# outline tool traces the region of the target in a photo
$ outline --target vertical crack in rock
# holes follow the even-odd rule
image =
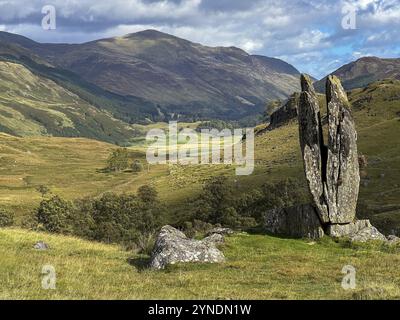
[[[302,75],[301,80],[302,92],[300,98],[298,110],[299,121],[300,141],[303,156],[305,172],[309,188],[322,223],[327,224],[347,224],[354,221],[359,190],[359,184],[360,180],[357,147],[357,135],[347,96],[338,78],[329,75],[326,85],[326,93],[328,113],[328,147],[324,145],[323,133],[319,105],[317,95],[308,76]]]
[[[336,224],[342,224],[354,222],[359,189],[360,179],[357,146],[357,135],[354,121],[351,114],[350,107],[346,94],[341,84],[339,79],[334,76],[329,76],[327,80],[326,87],[329,129],[327,169],[326,196],[329,214],[330,222]]]
[[[301,92],[298,111],[299,125],[300,143],[303,156],[305,173],[315,206],[322,222],[326,223],[330,222],[329,217],[328,208],[325,199],[323,182],[326,178],[322,176],[325,171],[325,162],[323,163],[324,146],[322,129],[318,99],[310,78],[303,74],[301,78],[302,94]]]

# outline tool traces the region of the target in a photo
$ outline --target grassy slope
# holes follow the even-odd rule
[[[252,188],[268,181],[280,180],[284,177],[304,178],[300,153],[297,124],[293,122],[288,125],[257,137],[255,151],[256,169],[253,175],[246,177],[236,177],[234,168],[230,166],[176,166],[172,167],[164,166],[153,167],[136,177],[132,173],[106,174],[97,171],[104,167],[111,145],[83,139],[47,138],[15,138],[0,134],[1,159],[0,182],[0,205],[14,209],[21,214],[25,214],[40,201],[40,196],[34,189],[41,184],[49,185],[54,192],[70,199],[81,196],[99,194],[105,191],[132,192],[143,183],[152,183],[159,190],[162,200],[166,201],[168,206],[175,208],[183,206],[185,202],[199,192],[204,181],[212,175],[226,175],[237,181],[238,192],[247,192]],[[400,161],[399,142],[400,130],[398,113],[400,109],[399,95],[400,89],[400,82],[383,82],[372,85],[363,90],[356,90],[351,93],[350,98],[355,106],[354,111],[359,137],[359,151],[369,157],[368,179],[362,182],[360,200],[369,206],[368,215],[373,214],[372,220],[387,233],[400,226],[400,213],[398,209],[400,196]],[[136,148],[139,158],[144,158],[145,145],[140,145]],[[136,130],[145,131],[153,127],[137,126]]]
[[[96,195],[109,191],[115,191],[134,192],[141,185],[147,183],[161,174],[165,175],[166,169],[153,166],[150,173],[145,172],[137,175],[130,172],[114,174],[105,173],[101,171],[105,166],[107,157],[115,146],[106,143],[80,138],[32,137],[20,138],[0,133],[0,206],[11,209],[20,217],[28,214],[39,203],[41,195],[35,189],[41,185],[49,186],[53,193],[59,194],[68,199],[73,199],[90,195]],[[138,153],[136,158],[141,159],[144,154]]]
[[[327,239],[318,243],[244,234],[239,234],[227,239],[227,243],[222,248],[228,261],[221,265],[182,265],[174,266],[165,271],[157,272],[141,268],[147,259],[122,250],[116,246],[104,245],[67,237],[42,234],[10,229],[0,231],[0,299],[197,299],[339,299],[400,298],[400,287],[398,266],[400,262],[400,255],[381,248],[377,245],[350,247]],[[346,265],[353,265],[357,271],[357,290],[346,291],[341,288],[342,277],[341,270]],[[41,285],[43,265],[51,265],[55,267],[57,275],[57,290],[42,290]],[[33,250],[32,245],[39,240],[43,240],[51,245],[51,250],[43,252]]]
[[[224,249],[228,262],[220,266],[188,265],[174,267],[164,272],[153,272],[141,269],[145,258],[121,250],[117,247],[87,242],[76,239],[17,230],[0,230],[0,298],[122,298],[287,298],[400,298],[399,285],[399,254],[365,247],[349,248],[326,239],[319,243],[311,245],[303,241],[244,234],[230,238]],[[236,179],[233,168],[224,166],[212,167],[153,167],[137,176],[131,173],[105,174],[98,171],[103,167],[112,145],[84,139],[46,138],[17,138],[0,134],[1,160],[0,180],[1,190],[0,205],[16,210],[19,215],[26,214],[41,200],[34,188],[41,184],[48,184],[54,192],[70,199],[108,191],[131,192],[144,183],[155,184],[167,204],[175,207],[198,192],[202,181],[211,175],[224,174]],[[391,227],[399,222],[399,212],[392,207],[399,204],[400,188],[399,117],[400,107],[398,99],[400,84],[383,82],[352,93],[349,98],[354,102],[371,95],[360,107],[355,102],[355,116],[358,128],[360,151],[367,155],[370,163],[368,168],[369,184],[361,188],[361,200],[381,210],[390,205],[389,211],[375,213],[372,220]],[[245,191],[266,181],[279,180],[286,176],[303,177],[298,140],[297,124],[293,123],[258,137],[256,144],[256,170],[254,175],[239,179],[238,192]],[[58,273],[58,290],[53,292],[40,290],[40,270],[45,263],[54,265]],[[356,291],[346,292],[340,288],[342,266],[350,264],[356,267],[358,285]],[[33,251],[32,246],[37,240],[44,240],[52,246],[52,250],[45,252]]]
[[[83,100],[73,93],[46,78],[36,75],[21,64],[10,62],[0,61],[0,127],[1,131],[19,136],[36,136],[40,135],[61,136],[81,136],[111,142],[125,142],[130,140],[135,134],[134,130],[129,126],[121,121],[114,119],[111,113],[97,108]]]

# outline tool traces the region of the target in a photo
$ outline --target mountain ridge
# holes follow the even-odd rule
[[[205,118],[239,119],[248,116],[254,116],[261,113],[267,101],[279,98],[283,99],[299,89],[298,80],[299,73],[296,68],[279,59],[248,54],[241,49],[234,47],[209,47],[154,30],[146,30],[123,36],[97,40],[80,44],[42,44],[21,36],[16,36],[14,43],[32,52],[54,66],[72,71],[88,81],[106,90],[125,96],[135,96],[158,105],[166,110],[166,115],[177,114],[190,120]],[[0,44],[8,43],[13,39],[13,35],[0,32]]]
[[[373,56],[366,56],[358,59],[342,66],[330,74],[338,77],[342,82],[343,86],[346,90],[350,90],[365,87],[374,82],[387,79],[400,79],[400,58],[381,58]],[[314,83],[316,90],[320,92],[325,92],[324,84],[327,76],[322,79]]]

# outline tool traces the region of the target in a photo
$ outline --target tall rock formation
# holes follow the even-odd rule
[[[271,210],[265,213],[265,227],[267,232],[295,237],[321,238],[325,233],[333,237],[349,237],[351,241],[386,240],[384,236],[367,220],[356,221],[356,209],[360,184],[359,161],[357,149],[357,133],[350,106],[347,96],[338,78],[334,76],[328,76],[326,83],[326,90],[328,125],[326,134],[327,146],[324,142],[324,133],[317,93],[313,87],[311,79],[306,75],[301,75],[301,91],[298,108],[299,134],[305,174],[312,197],[312,204]]]
[[[328,111],[328,125],[329,127],[328,150],[326,184],[326,196],[330,222],[336,224],[343,224],[352,222],[355,218],[355,215],[360,183],[359,167],[357,147],[357,135],[354,121],[351,114],[350,107],[346,94],[338,78],[334,76],[329,76],[326,85],[326,92]]]
[[[338,78],[334,76],[329,76],[326,83],[326,95],[328,110],[328,146],[325,147],[319,106],[317,96],[309,77],[302,74],[301,81],[302,90],[298,110],[300,137],[300,144],[303,156],[305,172],[311,194],[321,220],[325,224],[347,224],[354,221],[359,190],[359,184],[360,180],[357,147],[357,135],[347,96]]]
[[[301,81],[302,93],[301,93],[298,112],[300,135],[300,144],[303,156],[305,173],[313,200],[321,220],[324,223],[328,223],[330,220],[324,187],[326,166],[325,159],[325,148],[323,140],[323,135],[321,121],[320,110],[316,93],[314,89],[310,78],[305,75],[301,75]]]

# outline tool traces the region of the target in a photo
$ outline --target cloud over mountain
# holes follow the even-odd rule
[[[377,55],[383,57],[396,57],[400,55],[400,7],[397,0],[353,0],[349,1],[311,0],[257,0],[253,1],[231,0],[118,0],[111,1],[87,0],[78,1],[66,0],[53,0],[52,4],[57,8],[57,30],[45,31],[41,29],[42,7],[47,4],[48,0],[14,0],[0,2],[0,28],[7,31],[18,33],[42,42],[82,42],[104,37],[115,36],[152,28],[207,45],[236,46],[256,54],[279,57],[295,65],[301,70],[320,77],[341,65],[363,55]],[[346,30],[342,28],[342,20],[346,12],[341,11],[349,4],[356,8],[356,30]]]

